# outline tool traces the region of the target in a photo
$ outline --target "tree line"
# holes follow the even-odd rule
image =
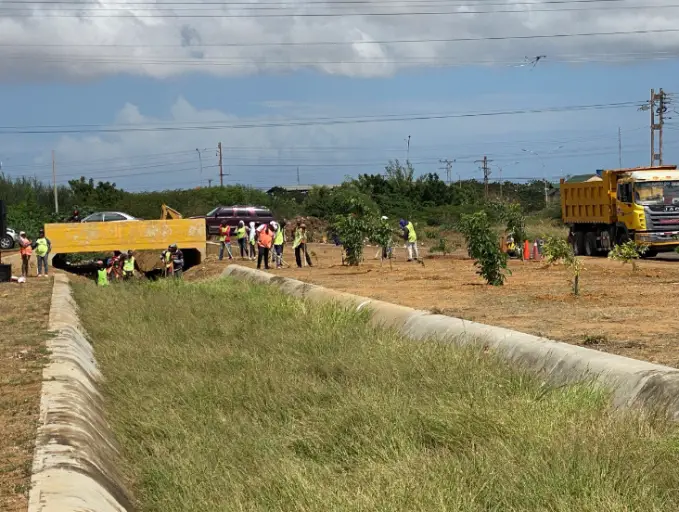
[[[14,179],[0,173],[0,198],[6,202],[9,226],[35,234],[44,223],[65,221],[76,207],[82,216],[100,210],[113,210],[122,211],[140,218],[154,219],[159,217],[161,204],[166,204],[180,211],[184,216],[203,215],[218,205],[244,204],[270,207],[277,219],[290,218],[297,216],[310,216],[329,221],[353,208],[358,201],[370,210],[392,218],[405,218],[431,226],[454,226],[462,215],[484,209],[494,218],[494,204],[501,202],[519,204],[525,214],[545,209],[543,182],[538,180],[524,184],[508,182],[490,184],[489,200],[485,200],[483,184],[475,180],[460,181],[448,184],[435,173],[424,174],[416,178],[413,166],[408,161],[404,164],[396,160],[388,163],[383,174],[362,174],[355,178],[348,178],[337,188],[315,187],[306,194],[274,188],[267,193],[247,186],[232,186],[146,192],[128,192],[118,187],[115,183],[98,181],[84,177],[69,181],[67,186],[58,186],[59,215],[55,213],[54,194],[51,186],[36,179],[26,178]]]

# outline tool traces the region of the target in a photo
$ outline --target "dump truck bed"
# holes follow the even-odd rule
[[[603,172],[602,180],[570,183],[563,181],[560,185],[562,216],[564,222],[570,224],[582,223],[595,224],[612,224],[617,221],[615,191],[615,181],[609,172]]]

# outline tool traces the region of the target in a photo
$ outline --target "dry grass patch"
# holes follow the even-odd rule
[[[514,371],[491,355],[434,342],[412,343],[391,332],[370,327],[364,316],[293,299],[272,288],[228,280],[192,284],[172,281],[124,284],[100,290],[89,282],[74,285],[84,324],[90,333],[104,374],[108,413],[123,448],[126,469],[142,511],[174,512],[237,511],[524,511],[673,511],[679,499],[679,455],[675,426],[633,413],[613,413],[604,393],[582,386],[548,389],[536,378]],[[117,315],[110,315],[110,304],[116,304]]]
[[[3,512],[26,511],[39,407],[42,371],[47,356],[44,343],[46,339],[52,286],[52,279],[30,278],[27,284],[0,284],[0,431],[0,507]]]

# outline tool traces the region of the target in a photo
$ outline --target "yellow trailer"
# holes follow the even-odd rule
[[[570,227],[569,239],[576,254],[594,255],[598,253],[606,253],[615,245],[630,240],[649,246],[645,256],[653,256],[660,252],[674,250],[679,244],[679,172],[674,164],[666,166],[603,170],[584,182],[568,182],[562,179],[560,187],[562,214],[563,221]]]
[[[72,223],[45,224],[45,236],[50,239],[54,256],[61,254],[99,252],[111,252],[115,250],[156,251],[160,252],[174,243],[184,252],[187,266],[198,264],[206,257],[205,219],[178,219],[176,220],[166,220]]]

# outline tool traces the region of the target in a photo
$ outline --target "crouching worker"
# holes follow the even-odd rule
[[[136,261],[131,250],[128,250],[127,254],[124,260],[123,267],[123,277],[126,281],[134,277],[135,265]]]
[[[96,282],[97,286],[109,286],[109,274],[105,266],[103,261],[99,260],[97,263],[98,268],[97,269],[97,275]]]
[[[171,244],[166,251],[163,251],[161,258],[164,263],[164,276],[167,277],[173,276],[177,278],[181,278],[183,272],[184,260],[182,251],[178,249],[177,244]]]

